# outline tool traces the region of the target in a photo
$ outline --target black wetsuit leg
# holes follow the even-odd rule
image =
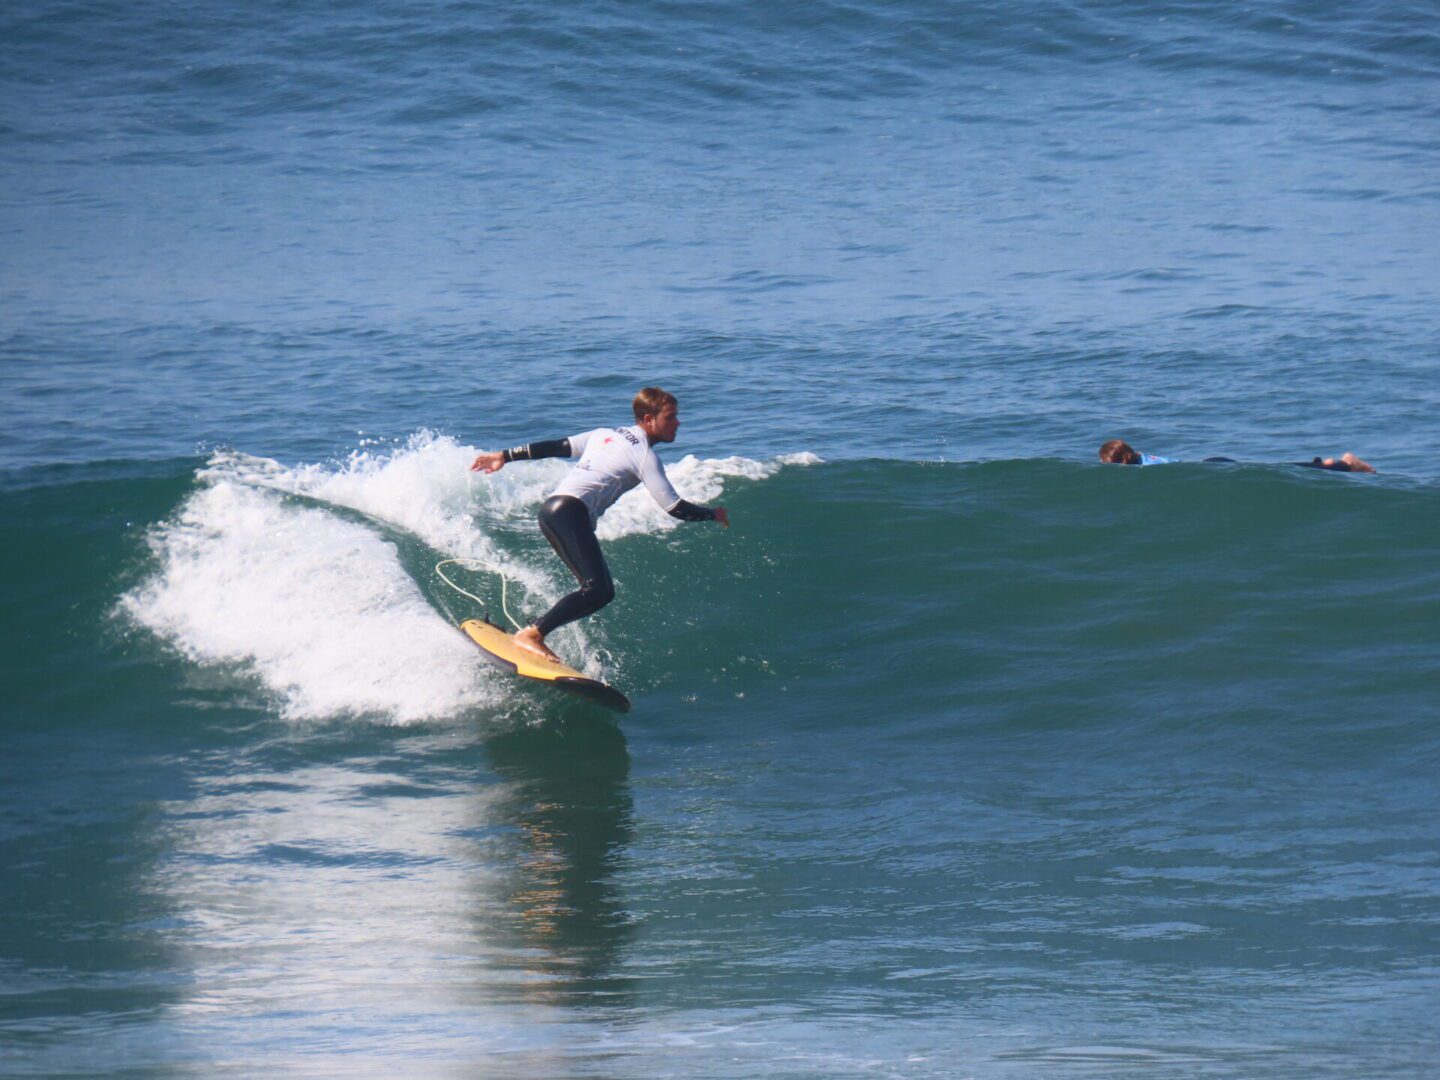
[[[581,500],[569,495],[554,495],[544,503],[539,513],[539,525],[546,538],[580,583],[580,588],[561,599],[535,624],[543,637],[562,626],[600,610],[614,598],[614,586],[585,505]]]

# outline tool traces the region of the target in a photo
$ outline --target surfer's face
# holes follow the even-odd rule
[[[665,405],[658,414],[648,414],[642,418],[640,425],[646,432],[652,442],[673,442],[677,435],[679,424],[677,408],[673,405]]]

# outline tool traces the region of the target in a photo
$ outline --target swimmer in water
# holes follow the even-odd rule
[[[1137,451],[1127,443],[1118,439],[1112,439],[1103,444],[1098,452],[1101,462],[1128,465],[1147,465],[1176,463],[1178,459],[1171,459],[1142,453]]]
[[[1316,456],[1311,461],[1293,463],[1299,466],[1324,469],[1334,471],[1364,473],[1376,473],[1376,468],[1347,451],[1338,458],[1323,458]]]
[[[1100,462],[1128,465],[1147,465],[1177,463],[1179,459],[1172,459],[1141,453],[1122,440],[1114,439],[1103,443],[1099,450]],[[1324,458],[1317,456],[1310,461],[1292,463],[1298,466],[1344,472],[1375,473],[1375,468],[1348,451],[1338,458]],[[1236,463],[1234,459],[1226,457],[1209,457],[1202,460],[1208,463]]]
[[[597,612],[614,598],[613,582],[594,530],[600,516],[623,494],[642,482],[659,507],[681,521],[717,521],[722,527],[729,528],[728,512],[723,506],[703,507],[682,499],[669,482],[653,445],[675,441],[679,426],[677,398],[659,388],[646,387],[631,402],[636,424],[628,427],[596,429],[562,439],[528,444],[507,450],[478,454],[470,470],[494,474],[511,461],[558,457],[579,457],[579,461],[540,508],[539,528],[581,586],[560,600],[534,624],[517,632],[513,639],[519,647],[548,659],[559,660],[545,644],[545,638],[557,628]]]

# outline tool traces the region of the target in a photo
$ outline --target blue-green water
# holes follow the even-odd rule
[[[1050,1077],[1429,1077],[1440,1057],[1440,588],[1436,408],[1440,39],[1428,7],[1274,3],[1230,12],[1189,4],[393,5],[369,1],[341,12],[306,4],[168,9],[38,3],[0,15],[0,583],[7,647],[0,655],[0,1074],[19,1076]],[[680,394],[683,429],[664,457],[683,496],[730,506],[736,527],[677,526],[635,494],[602,521],[619,598],[555,644],[635,702],[624,718],[504,679],[453,627],[479,609],[438,578],[440,559],[478,557],[505,570],[516,616],[532,615],[569,586],[532,519],[564,465],[518,462],[491,479],[467,472],[474,451],[624,421],[633,390],[650,382]],[[1099,466],[1095,447],[1112,436],[1190,463],[1141,470]],[[1377,464],[1376,476],[1326,474],[1288,464],[1349,449]],[[497,579],[477,572],[462,579],[500,617]]]

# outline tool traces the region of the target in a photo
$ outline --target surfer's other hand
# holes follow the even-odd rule
[[[496,472],[504,466],[505,460],[502,452],[482,452],[475,459],[470,467],[471,471],[479,471],[487,474]]]
[[[716,506],[712,508],[714,515],[714,519],[724,528],[730,528],[730,523],[727,509],[722,506]]]

